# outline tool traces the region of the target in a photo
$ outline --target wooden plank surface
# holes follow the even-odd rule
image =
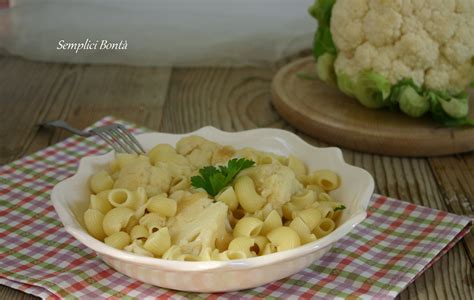
[[[10,142],[0,144],[0,163],[5,163],[41,149],[66,137],[66,132],[39,131],[38,124],[45,121],[56,119],[65,119],[72,125],[81,128],[86,127],[105,115],[112,115],[145,125],[158,130],[161,122],[162,108],[167,94],[168,82],[171,70],[167,68],[141,68],[121,66],[105,66],[52,64],[32,62],[12,57],[0,57],[0,93],[2,126],[0,130],[0,139]]]
[[[314,137],[340,147],[345,147],[365,152],[394,156],[421,157],[447,155],[470,152],[474,150],[474,128],[454,129],[440,126],[428,117],[422,118],[413,118],[396,111],[368,109],[353,99],[340,92],[337,87],[329,85],[320,79],[311,80],[299,78],[298,74],[313,74],[316,67],[313,56],[309,56],[294,61],[278,71],[272,83],[273,104],[281,116],[294,127]],[[474,107],[474,91],[470,101]],[[474,109],[469,117],[474,118]]]
[[[232,131],[261,127],[273,127],[282,128],[295,132],[314,145],[325,145],[297,131],[282,120],[271,105],[270,83],[277,68],[216,68],[174,69],[54,64],[31,62],[16,58],[4,57],[0,59],[0,138],[10,143],[2,143],[0,150],[0,162],[5,163],[62,139],[66,134],[36,129],[36,124],[45,120],[61,118],[79,127],[86,126],[103,116],[110,114],[165,132],[186,132],[207,125],[212,125],[225,130]],[[393,197],[434,208],[472,215],[472,209],[474,178],[473,174],[474,154],[427,159],[414,159],[379,156],[344,150],[344,157],[349,162],[366,169],[374,176],[377,192]],[[462,244],[458,244],[405,290],[400,295],[400,299],[474,299],[474,275],[471,263]],[[0,299],[29,299],[36,298],[0,285]]]

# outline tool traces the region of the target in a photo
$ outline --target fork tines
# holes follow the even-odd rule
[[[137,140],[123,125],[119,124],[111,124],[90,130],[97,135],[110,145],[117,152],[144,154],[145,151]]]

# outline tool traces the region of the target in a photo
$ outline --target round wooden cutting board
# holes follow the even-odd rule
[[[315,74],[315,66],[313,57],[307,57],[296,61],[282,68],[275,76],[272,83],[273,103],[278,112],[292,125],[305,133],[330,144],[365,152],[387,155],[400,156],[430,156],[445,155],[470,151],[474,151],[474,128],[443,128],[428,118],[415,119],[398,112],[394,112],[383,110],[371,110],[364,107],[354,99],[347,97],[334,87],[329,86],[322,81],[302,79],[296,74]],[[471,90],[471,108],[470,117],[474,119],[474,95]]]

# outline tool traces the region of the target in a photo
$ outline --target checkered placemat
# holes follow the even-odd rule
[[[10,6],[10,0],[0,0],[0,9],[5,8],[9,8]]]
[[[376,195],[371,200],[368,218],[334,246],[330,252],[306,269],[288,278],[253,289],[230,293],[212,294],[195,294],[173,291],[141,283],[113,270],[104,263],[91,251],[65,232],[50,201],[50,192],[55,184],[74,174],[79,160],[83,156],[104,153],[109,150],[101,141],[94,137],[86,139],[76,136],[0,168],[0,283],[43,298],[97,298],[101,297],[134,298],[156,297],[173,298],[195,297],[202,298],[237,298],[272,297],[285,298],[289,296],[329,298],[367,296],[381,298],[393,298],[420,274],[466,234],[471,219]],[[116,121],[108,117],[98,122],[95,126]],[[122,122],[137,133],[146,130],[136,128],[130,124]]]

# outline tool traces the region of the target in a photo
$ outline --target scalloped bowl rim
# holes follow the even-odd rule
[[[248,136],[266,136],[281,139],[290,144],[302,148],[308,151],[328,151],[332,153],[342,167],[360,172],[359,176],[365,180],[365,185],[357,197],[360,201],[357,211],[353,215],[330,234],[320,239],[293,249],[262,256],[238,260],[222,261],[203,261],[195,262],[167,260],[136,255],[109,246],[91,236],[75,219],[58,195],[59,191],[74,183],[83,173],[86,166],[95,162],[103,162],[114,155],[113,151],[101,155],[83,157],[75,174],[55,185],[51,194],[53,205],[67,232],[87,247],[101,255],[105,255],[120,260],[160,268],[164,270],[183,271],[189,272],[211,270],[222,270],[256,268],[307,255],[334,243],[349,233],[352,229],[367,217],[367,207],[374,189],[374,181],[371,175],[365,170],[346,163],[343,158],[341,149],[335,147],[321,148],[310,145],[293,133],[284,130],[271,128],[255,129],[237,132],[226,132],[207,125],[193,132],[182,134],[176,134],[152,132],[140,134],[135,137],[142,143],[152,139],[156,139],[157,134],[161,137],[172,137],[176,139],[191,135],[212,136],[211,140],[220,143],[219,138],[231,136],[233,140]],[[258,146],[253,146],[258,150]]]

